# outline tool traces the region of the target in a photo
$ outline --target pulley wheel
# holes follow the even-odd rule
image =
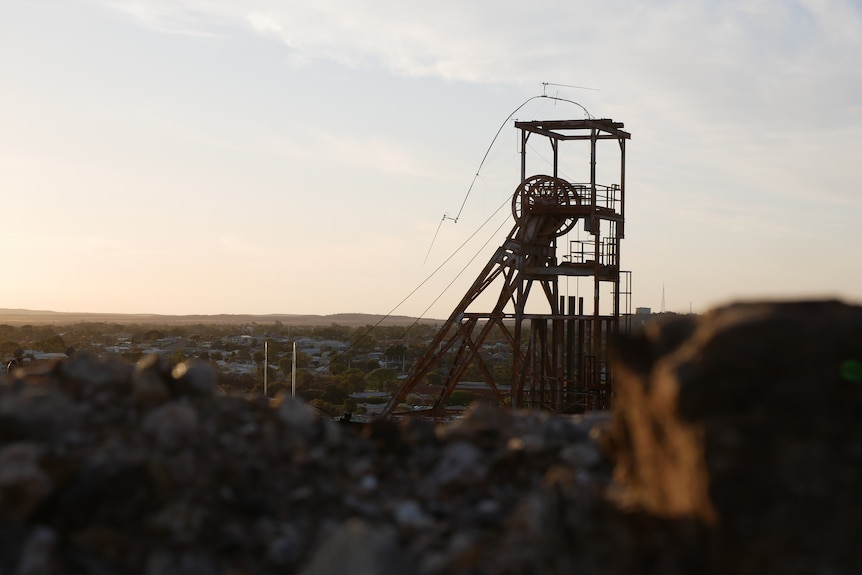
[[[512,213],[517,223],[522,227],[526,226],[528,218],[542,218],[538,234],[545,236],[553,235],[560,236],[568,232],[576,223],[577,218],[565,214],[563,210],[555,209],[580,204],[577,192],[573,185],[562,179],[544,175],[534,175],[527,179],[518,186],[512,198]]]

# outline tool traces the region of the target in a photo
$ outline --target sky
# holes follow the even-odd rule
[[[742,299],[836,298],[862,304],[862,3],[858,0],[535,0],[531,2],[344,0],[1,0],[0,5],[0,261],[0,308],[84,312],[179,314],[324,314],[356,312],[446,318],[513,225],[507,201],[520,181],[515,120],[598,118],[621,121],[632,135],[626,149],[626,235],[621,248],[622,268],[632,272],[632,305],[687,314]],[[585,289],[565,282],[566,294]]]

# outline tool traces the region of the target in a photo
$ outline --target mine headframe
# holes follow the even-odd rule
[[[607,119],[514,122],[521,135],[521,180],[512,197],[513,228],[485,266],[380,415],[388,419],[411,393],[436,394],[436,402],[431,409],[410,412],[441,417],[453,393],[460,385],[480,390],[503,406],[540,408],[573,413],[610,408],[613,392],[613,377],[607,358],[607,341],[622,328],[626,330],[630,314],[630,273],[620,271],[620,241],[624,236],[625,176],[625,142],[631,135],[622,130],[624,124]],[[581,168],[581,184],[561,178],[560,142],[581,141],[589,144],[589,165]],[[552,174],[527,176],[527,144],[531,135],[548,139],[552,153]],[[605,139],[619,142],[618,168],[602,169],[601,176],[612,181],[597,182],[597,147]],[[563,295],[560,290],[561,279],[585,280],[589,297]],[[506,357],[506,373],[490,367],[488,342],[493,341],[496,358]],[[482,381],[464,382],[466,373]],[[432,371],[440,381],[429,382]],[[475,309],[484,301],[485,311]],[[610,303],[600,301],[603,292]]]

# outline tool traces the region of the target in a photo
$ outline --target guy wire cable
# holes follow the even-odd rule
[[[543,94],[531,97],[526,100],[511,112],[501,124],[491,141],[478,167],[460,207],[458,212],[454,218],[450,217],[445,212],[439,224],[425,258],[424,264],[430,253],[443,222],[448,219],[458,223],[460,217],[473,188],[488,157],[496,141],[503,129],[512,117],[521,109],[530,102],[536,99],[542,98],[571,103],[581,108],[584,112],[588,119],[592,117],[588,110],[581,104],[572,100],[555,96],[549,96],[544,93]],[[544,86],[557,84],[542,83]]]
[[[497,139],[505,126],[514,115],[531,101],[542,98],[570,103],[582,109],[588,118],[592,117],[588,110],[578,102],[556,96],[548,96],[543,90],[543,94],[530,97],[513,110],[501,124],[491,141],[479,165],[457,214],[454,218],[450,217],[445,212],[439,223],[433,239],[425,258],[424,264],[430,253],[443,222],[448,219],[458,223],[468,198]],[[363,339],[387,319],[439,271],[478,234],[481,229],[511,200],[508,199],[493,213],[454,251],[417,286],[394,307],[334,359],[341,358]],[[432,302],[405,332],[390,348],[397,344],[418,322],[460,276],[466,269],[466,265],[442,292]],[[477,257],[478,253],[467,263],[467,267]],[[484,248],[490,241],[490,237],[481,248]],[[545,82],[542,86],[556,85]],[[497,230],[503,227],[504,221]]]
[[[448,219],[457,223],[465,206],[466,202],[495,143],[503,129],[512,117],[527,104],[533,100],[542,98],[570,103],[581,108],[588,119],[593,117],[586,108],[578,102],[556,96],[550,96],[544,94],[530,97],[513,110],[501,124],[491,141],[479,165],[459,210],[457,215],[453,218],[445,212],[438,225],[423,264],[426,262],[444,221]],[[369,333],[393,313],[458,253],[510,200],[510,195],[503,204],[469,237],[424,280],[400,302],[383,318],[369,330]],[[442,292],[405,331],[404,336],[408,333],[449,288],[465,270],[462,270]],[[558,84],[552,84],[545,82],[542,86],[555,85],[577,88],[581,87]],[[490,242],[490,238],[484,243],[483,248]],[[468,264],[472,262],[478,254],[475,254]],[[397,345],[400,339],[392,345]],[[502,223],[497,230],[503,227]],[[594,90],[594,88],[583,88]]]
[[[412,328],[430,309],[451,287],[454,283],[467,269],[490,242],[508,221],[503,221],[494,232],[477,251],[473,256],[464,266],[460,271],[422,313],[422,314],[410,327]],[[491,218],[503,207],[501,206],[492,214]],[[507,200],[503,205],[505,205],[511,200]]]
[[[378,327],[435,275],[456,255],[499,213],[501,209],[512,200],[508,197],[505,202],[502,204],[455,250],[433,271],[418,285],[394,307],[377,321],[374,325],[370,327],[359,337],[353,342],[342,352],[335,357],[330,363],[341,358],[345,355],[356,345]],[[422,319],[424,315],[462,273],[463,269],[443,291],[404,332],[390,347],[390,349],[399,343],[408,332]],[[494,236],[493,234],[485,243],[482,247],[482,250]],[[506,222],[505,220],[494,233],[495,234]],[[478,254],[477,252],[467,265],[473,261]],[[320,373],[324,367],[322,365],[317,372]]]
[[[498,129],[486,151],[473,178],[463,201],[457,215],[453,218],[449,218],[457,223],[472,190],[484,164],[493,146],[503,129],[509,121],[520,109],[533,100],[543,98],[571,103],[581,108],[589,119],[591,116],[585,107],[575,101],[555,96],[550,96],[543,94],[528,98],[507,116]]]

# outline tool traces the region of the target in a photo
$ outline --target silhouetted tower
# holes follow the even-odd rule
[[[453,392],[470,377],[469,388],[493,397],[501,404],[516,407],[538,407],[567,413],[610,408],[613,391],[613,375],[607,360],[607,340],[620,329],[621,315],[630,318],[630,274],[620,271],[620,240],[624,237],[625,205],[625,142],[631,137],[619,122],[604,119],[514,122],[521,135],[521,182],[512,196],[514,227],[476,279],[381,415],[389,418],[410,393],[429,391],[429,383],[440,394],[429,415],[442,414]],[[530,159],[527,154],[529,138],[545,138],[551,145],[551,174],[526,177]],[[598,170],[598,145],[605,140],[617,141],[619,152],[610,169]],[[561,278],[564,282],[583,280],[588,285],[588,296],[566,295],[560,291]],[[583,166],[585,154],[561,157],[561,143],[576,142],[590,146]],[[510,369],[502,371],[490,368],[490,354],[510,359]],[[498,293],[493,307],[476,311],[480,294]],[[583,176],[579,184],[564,178],[563,174]]]

